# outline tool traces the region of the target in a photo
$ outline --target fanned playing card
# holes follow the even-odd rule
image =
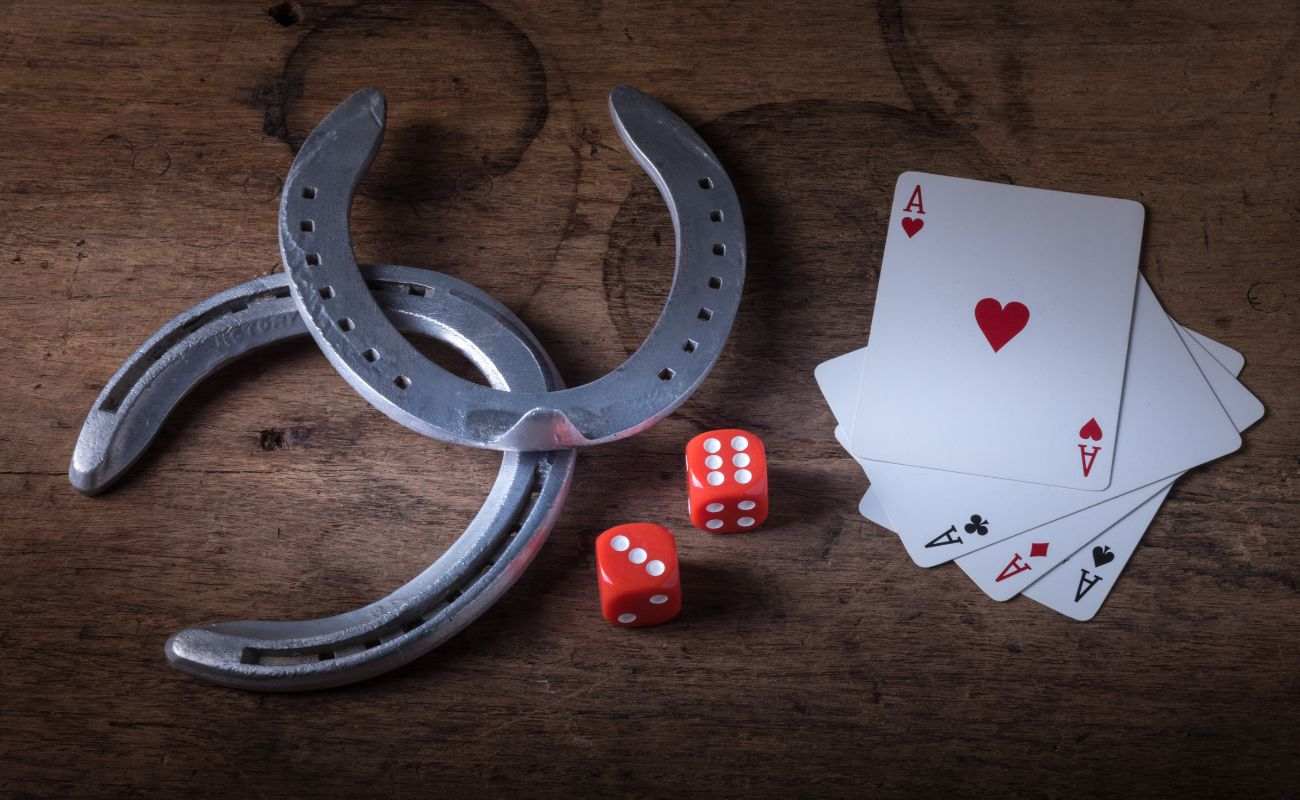
[[[1133,201],[1041,190],[908,171],[899,177],[896,187],[859,396],[847,427],[850,453],[860,458],[1084,490],[1105,490],[1110,484],[1145,211]]]

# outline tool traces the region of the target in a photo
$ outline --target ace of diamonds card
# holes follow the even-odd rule
[[[852,453],[860,458],[1088,490],[1107,489],[1119,432],[1119,413],[1134,306],[1144,211],[1137,202],[909,172],[897,179],[867,353],[848,439]]]

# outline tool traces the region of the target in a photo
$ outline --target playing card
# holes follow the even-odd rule
[[[1110,482],[1145,211],[1136,202],[909,172],[897,181],[862,379],[862,391],[848,425],[851,454],[873,460],[1089,490],[1104,490]]]
[[[1115,479],[1105,492],[1088,492],[904,466],[868,460],[865,465],[886,509],[912,559],[921,566],[933,566],[1158,481],[1239,448],[1241,438],[1145,281],[1140,282],[1124,398]],[[974,515],[982,520],[971,535],[963,530]],[[832,362],[817,367],[819,383]]]
[[[1079,619],[1090,619],[1102,604],[1176,477],[1106,502],[964,556],[955,562],[991,597],[1003,601],[1022,591],[1029,595],[1036,586],[1046,584],[1031,596],[1066,615]],[[1238,430],[1245,430],[1263,417],[1263,405],[1233,377],[1245,362],[1238,352],[1180,326],[1179,332]],[[892,525],[873,491],[868,491],[859,505],[864,516],[888,529]],[[1231,372],[1210,352],[1211,348],[1235,367]],[[1067,567],[1056,567],[1068,559]]]

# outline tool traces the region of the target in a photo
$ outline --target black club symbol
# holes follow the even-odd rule
[[[979,515],[971,515],[969,523],[964,526],[964,530],[969,534],[977,534],[981,536],[988,534],[988,521],[984,519]]]

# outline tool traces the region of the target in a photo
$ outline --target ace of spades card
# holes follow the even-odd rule
[[[860,393],[846,429],[849,451],[858,458],[1098,492],[1109,487],[1133,313],[1144,212],[1137,202],[1020,187],[906,171],[897,180],[867,353],[858,385],[874,387]]]

